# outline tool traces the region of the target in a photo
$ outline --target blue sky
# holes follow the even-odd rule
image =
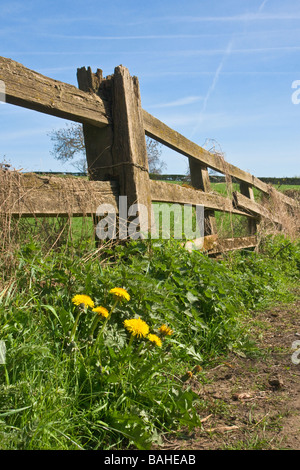
[[[0,0],[0,55],[14,60],[42,74],[77,86],[76,71],[78,67],[91,66],[94,72],[100,67],[105,75],[113,73],[115,67],[121,64],[139,78],[143,108],[196,143],[209,149],[213,147],[224,153],[226,160],[257,176],[300,176],[300,104],[292,102],[292,94],[298,91],[291,86],[296,81],[300,81],[300,0],[185,0],[159,0],[144,2],[133,0],[104,2],[91,0],[79,1],[75,0],[47,1],[28,0],[24,2]],[[12,166],[27,171],[75,171],[71,165],[63,165],[51,156],[52,144],[48,133],[66,125],[67,121],[7,104],[0,103],[0,161],[4,156]],[[181,174],[187,171],[187,158],[164,148],[163,159],[167,164],[166,172]]]

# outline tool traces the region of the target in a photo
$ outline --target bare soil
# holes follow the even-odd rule
[[[188,384],[196,391],[206,404],[203,410],[199,411],[203,425],[190,432],[184,429],[179,432],[164,437],[162,445],[156,448],[163,450],[223,450],[227,449],[242,450],[300,450],[300,364],[295,363],[300,361],[300,291],[298,289],[294,303],[277,305],[265,311],[253,314],[247,324],[260,349],[260,354],[252,358],[239,356],[232,354],[225,358],[220,359],[220,363],[211,369],[206,370],[188,380]]]

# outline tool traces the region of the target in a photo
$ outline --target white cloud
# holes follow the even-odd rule
[[[220,55],[221,56],[227,53],[227,48],[223,48],[221,49],[205,49],[175,50],[158,50],[154,49],[150,50],[127,50],[118,51],[118,54],[133,56],[138,55],[145,55],[149,56],[152,55],[156,57],[164,56],[165,57],[181,57],[212,56]],[[89,55],[95,56],[99,52],[92,50],[80,52],[76,51],[59,51],[55,50],[51,51],[22,51],[3,51],[3,56],[7,57],[20,55],[25,56],[62,56],[66,55],[71,56],[77,56],[81,54],[86,56]],[[295,46],[280,46],[268,47],[232,48],[229,54],[233,55],[260,54],[274,52],[295,52],[300,51],[300,45]],[[100,55],[112,55],[111,51],[102,50]]]
[[[54,38],[63,39],[90,40],[92,41],[99,40],[131,40],[142,40],[165,39],[194,39],[206,37],[210,37],[215,36],[211,33],[207,34],[174,34],[146,35],[110,36],[88,35],[72,35],[58,34],[46,33],[42,36],[56,37]]]
[[[231,48],[230,54],[254,54],[258,53],[281,52],[287,52],[298,51],[300,50],[300,46],[283,46],[267,47],[235,48]],[[163,54],[171,56],[173,55],[187,57],[197,56],[204,55],[220,55],[227,54],[227,49],[211,49],[209,50],[184,50],[173,52],[164,51]]]
[[[5,132],[0,133],[0,136],[1,142],[10,141],[14,139],[15,140],[26,138],[30,138],[34,136],[42,135],[46,136],[50,131],[49,127],[45,128],[37,128],[20,130]]]
[[[0,12],[0,16],[3,17],[14,15],[22,14],[26,11],[29,11],[31,8],[31,2],[18,2],[11,1],[7,2],[1,2]]]
[[[192,138],[187,135],[189,130],[195,130],[195,122],[198,122],[197,130],[192,141],[196,137],[198,133],[207,134],[222,129],[237,129],[243,127],[248,127],[252,125],[256,127],[268,123],[268,126],[272,125],[275,126],[280,121],[285,119],[281,116],[276,116],[276,114],[268,112],[237,114],[223,112],[217,113],[200,113],[195,112],[186,114],[178,113],[171,113],[173,114],[162,113],[155,116],[160,120],[165,123],[170,127],[186,136],[188,138]]]
[[[267,21],[278,20],[282,21],[289,20],[300,20],[300,12],[286,13],[270,14],[272,13],[266,14],[262,13],[258,13],[246,13],[241,15],[223,16],[203,16],[201,17],[197,16],[165,17],[164,19],[165,21],[178,22],[194,23],[199,22],[234,22],[257,21]]]

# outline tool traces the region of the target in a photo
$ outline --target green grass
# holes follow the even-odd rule
[[[226,184],[225,182],[223,183],[211,183],[211,189],[224,196],[226,196],[231,197],[231,191],[234,191],[239,191],[239,184],[237,183],[233,183],[231,189],[228,193],[228,189]],[[281,184],[279,185],[272,185],[273,187],[279,191],[283,192],[286,190],[295,190],[300,191],[300,186],[298,185],[293,185]],[[259,199],[261,196],[261,191],[255,188],[253,188],[254,192],[254,197]],[[180,181],[164,181],[171,184],[176,184],[181,185],[184,183]]]
[[[33,225],[25,225],[19,233],[19,245],[1,254],[0,339],[6,342],[6,364],[0,364],[0,449],[69,449],[119,449],[123,448],[146,449],[159,440],[162,433],[200,425],[197,411],[206,406],[184,381],[185,372],[201,365],[202,371],[194,373],[200,381],[205,379],[205,370],[230,351],[251,355],[259,353],[244,324],[249,312],[280,300],[292,301],[291,286],[299,281],[300,244],[281,237],[267,238],[260,253],[248,252],[235,253],[218,262],[198,252],[189,253],[175,240],[136,241],[104,248],[96,255],[93,240],[85,229],[85,220],[74,219],[73,236],[66,228],[66,236],[53,245],[61,226],[58,219],[51,228],[50,220],[38,223],[38,232],[32,233]],[[165,323],[173,330],[172,335],[162,338],[161,348],[146,337],[133,337],[124,326],[124,320],[138,317],[147,323],[151,333],[161,337],[159,327]],[[107,323],[89,308],[82,311],[71,301],[75,294],[89,295],[95,303],[113,311]],[[130,295],[130,300],[117,304],[109,290],[114,287],[124,287]]]
[[[298,185],[292,185],[284,184],[282,185],[273,185],[275,188],[276,189],[280,191],[291,190],[293,190],[300,191],[300,186]]]

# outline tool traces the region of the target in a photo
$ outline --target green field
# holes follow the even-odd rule
[[[227,189],[227,187],[226,183],[211,183],[211,189],[225,196],[230,195],[231,191],[239,191],[239,184],[237,183],[232,183],[230,190]],[[277,190],[283,192],[287,190],[293,190],[300,191],[300,186],[298,185],[288,185],[282,184],[284,185],[271,185]],[[164,181],[171,184],[176,184],[180,185],[184,184],[180,181]],[[260,191],[253,187],[254,191],[254,195],[258,197],[261,193]]]
[[[212,183],[211,186],[212,190],[213,190],[223,195],[226,195],[227,193],[226,183]],[[283,192],[287,190],[295,190],[300,192],[300,186],[298,185],[271,185],[277,190]],[[233,182],[232,186],[232,190],[235,191],[239,191],[239,184]],[[259,198],[261,193],[260,191],[255,188],[254,189],[254,196]]]

